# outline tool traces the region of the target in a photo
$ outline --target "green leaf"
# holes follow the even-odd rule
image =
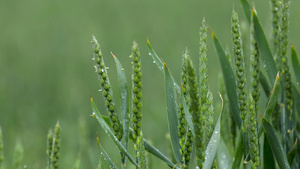
[[[114,169],[118,169],[107,153],[105,151],[101,145],[99,139],[97,135],[97,142],[100,149],[101,155],[103,155],[105,160],[109,162],[109,164],[110,168]]]
[[[295,86],[294,84],[293,86],[294,96],[293,94],[294,98],[294,106],[296,104],[295,103],[300,103],[300,93]],[[295,109],[299,114],[300,112],[300,106],[295,106],[296,108]]]
[[[129,99],[127,83],[126,76],[123,68],[121,64],[115,55],[112,54],[115,62],[116,64],[117,72],[117,76],[118,82],[120,86],[121,94],[121,101],[123,125],[124,135],[124,145],[126,150],[127,150],[128,144],[129,126],[130,119],[129,106]]]
[[[246,0],[240,0],[241,3],[245,14],[247,19],[250,24],[251,21],[251,7],[248,1]]]
[[[164,73],[164,65],[160,58],[159,58],[153,49],[148,39],[147,40],[147,46],[149,53],[149,55],[151,55],[153,59],[153,60],[161,71]]]
[[[221,139],[217,154],[218,168],[226,169],[230,169],[231,167],[231,160],[232,158],[228,150],[227,146],[224,142],[223,139]]]
[[[152,56],[153,61],[162,72],[165,73],[164,69],[164,65],[162,61],[155,52],[152,47],[148,39],[147,40],[147,46],[149,53],[150,56]],[[180,93],[180,89],[179,85],[174,82],[175,87],[178,93]]]
[[[146,151],[147,151],[158,158],[165,162],[166,164],[172,168],[176,168],[174,167],[178,168],[175,164],[171,162],[168,158],[155,147],[144,138],[143,137],[144,144]],[[134,132],[132,128],[130,128],[130,139],[133,140],[132,137],[132,135]]]
[[[290,166],[292,166],[293,161],[297,152],[297,140],[296,140],[292,147],[291,146],[290,150],[287,155],[287,158]]]
[[[212,31],[211,29],[211,33],[219,59],[221,66],[223,74],[225,85],[226,90],[228,99],[233,115],[233,117],[238,127],[241,128],[242,121],[241,120],[240,116],[240,112],[238,104],[237,93],[236,88],[235,77],[233,71],[229,62],[225,54],[223,49],[218,40]]]
[[[221,115],[220,115],[217,122],[212,135],[207,145],[205,152],[205,160],[203,164],[203,168],[206,169],[211,169],[212,166],[215,158],[220,141],[220,123]]]
[[[163,161],[169,166],[172,168],[177,168],[179,167],[175,167],[177,166],[173,163],[164,155],[156,148],[145,139],[144,140],[144,144],[146,151],[147,151],[153,155],[157,157]]]
[[[235,151],[235,153],[231,167],[231,169],[238,169],[240,167],[242,159],[243,159],[243,152],[244,148],[243,144],[244,146],[243,141],[243,133],[241,132],[240,131],[239,136],[237,147]]]
[[[164,66],[165,74],[164,72],[165,78],[165,82],[166,98],[168,117],[168,121],[170,134],[171,142],[172,147],[175,158],[179,164],[179,162],[181,162],[180,146],[179,142],[178,129],[178,110],[177,99],[177,95],[175,87],[174,80],[168,68],[164,62]]]
[[[128,158],[130,162],[136,166],[137,166],[137,163],[135,161],[128,152],[123,146],[121,143],[115,136],[110,128],[107,124],[98,110],[92,98],[91,99],[91,105],[92,103],[93,112],[92,116],[97,119],[97,120],[102,127],[108,135],[114,142],[121,152],[125,154]]]
[[[260,71],[259,77],[260,83],[266,95],[267,96],[268,96],[271,90],[270,84],[268,83],[267,79],[264,74]]]
[[[183,96],[183,95],[182,93],[181,101],[183,105],[184,110],[186,117],[187,122],[189,127],[190,128],[193,135],[194,137],[195,135],[194,126],[192,120],[192,118],[187,107],[185,99]]]
[[[258,46],[260,53],[261,58],[264,66],[263,66],[267,73],[269,80],[270,83],[272,83],[276,80],[275,79],[277,72],[275,62],[273,58],[273,56],[269,47],[269,45],[263,30],[259,20],[256,13],[254,9],[252,9],[253,24],[254,24],[255,35],[257,40]]]
[[[273,154],[275,157],[278,164],[281,169],[290,169],[290,167],[286,156],[278,135],[274,127],[261,115],[262,121],[263,126],[267,137],[272,150]]]
[[[296,51],[293,45],[291,45],[291,56],[292,62],[294,73],[295,74],[298,87],[299,87],[300,83],[300,63],[298,59]]]
[[[275,108],[276,107],[280,92],[280,89],[281,87],[279,73],[278,73],[276,77],[276,78],[273,89],[272,90],[270,94],[269,100],[265,111],[264,114],[264,116],[266,120],[270,120],[270,119]],[[263,132],[262,125],[260,125],[259,130],[259,138]]]
[[[264,139],[263,152],[263,168],[266,169],[273,169],[277,168],[275,166],[275,160],[273,155],[272,152],[269,142],[268,143],[267,138],[265,135]]]

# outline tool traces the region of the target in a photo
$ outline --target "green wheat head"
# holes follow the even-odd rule
[[[291,75],[289,69],[287,55],[288,35],[288,20],[289,16],[290,0],[283,0],[282,3],[282,13],[281,17],[280,34],[279,33],[280,41],[280,48],[281,67],[281,72],[283,81],[284,93],[284,103],[288,112],[289,112],[289,118],[291,121],[293,110],[293,101],[292,90]]]
[[[107,68],[104,62],[101,51],[100,46],[94,36],[92,40],[92,41],[94,60],[96,60],[96,65],[95,67],[97,72],[99,76],[100,84],[103,95],[105,102],[106,108],[108,113],[112,128],[116,137],[120,140],[122,139],[123,135],[123,129],[118,117],[117,110],[115,107],[115,103],[113,99],[113,94],[108,76],[107,72]]]
[[[239,20],[237,12],[233,11],[231,19],[231,27],[233,46],[233,56],[231,60],[230,52],[225,53],[214,32],[210,30],[221,65],[223,75],[220,79],[221,105],[216,106],[223,111],[218,119],[214,119],[216,113],[213,102],[213,96],[208,84],[208,66],[207,27],[204,18],[200,28],[199,65],[196,69],[186,49],[182,56],[181,78],[180,85],[177,85],[166,63],[159,58],[147,38],[147,45],[149,54],[158,67],[163,73],[165,80],[169,133],[169,139],[171,143],[169,147],[172,152],[170,159],[164,155],[144,138],[141,128],[142,112],[142,104],[141,100],[142,92],[140,51],[136,42],[133,43],[131,56],[133,65],[132,78],[132,94],[131,101],[132,113],[130,135],[136,155],[135,162],[122,147],[120,142],[114,141],[121,151],[136,168],[148,168],[145,156],[146,150],[167,164],[170,168],[191,169],[194,161],[199,169],[222,168],[251,168],[256,169],[264,167],[291,169],[289,167],[298,168],[299,157],[295,155],[297,145],[295,132],[296,128],[288,128],[285,123],[290,123],[284,119],[285,115],[280,114],[283,119],[278,120],[280,137],[270,121],[279,111],[278,106],[285,106],[291,116],[292,114],[294,97],[291,97],[292,82],[287,61],[286,50],[287,38],[289,1],[272,1],[273,23],[273,47],[277,55],[273,56],[255,11],[246,0],[241,1],[249,22],[250,41],[249,46],[243,46]],[[245,56],[243,52],[243,48],[249,49],[250,65],[250,86],[248,91],[246,84],[246,71]],[[108,125],[117,134],[109,113],[110,123],[101,115],[97,116],[98,122],[107,130]],[[96,45],[94,49],[99,68],[105,68],[100,48]],[[268,98],[266,106],[259,105],[262,93],[260,85]],[[280,83],[280,77],[272,77],[277,74],[276,64],[281,66],[280,71],[284,82]],[[107,84],[104,80],[108,79],[107,74],[103,78],[100,72],[100,83]],[[229,165],[224,164],[225,156],[229,159]],[[108,162],[113,166],[113,162],[109,158]],[[292,119],[291,125],[295,123],[296,119]],[[282,83],[283,94],[280,95]],[[263,63],[263,70],[259,67]],[[93,43],[98,44],[94,38]],[[280,11],[283,13],[278,18]],[[259,113],[262,118],[257,118]],[[288,136],[286,129],[290,132]],[[103,147],[100,152],[104,152]],[[192,158],[195,153],[195,159]]]
[[[47,138],[48,138],[47,145],[48,164],[47,168],[50,169],[58,169],[59,167],[59,162],[58,164],[59,158],[60,147],[61,137],[61,128],[58,122],[57,122],[54,128],[54,131],[50,130],[52,129],[49,130]]]
[[[239,107],[241,114],[241,118],[243,122],[243,125],[242,130],[245,131],[246,125],[247,108],[246,101],[246,77],[245,64],[242,46],[242,41],[240,28],[238,16],[237,12],[233,11],[231,20],[232,24],[232,32],[233,48],[235,67],[236,82],[237,86]]]

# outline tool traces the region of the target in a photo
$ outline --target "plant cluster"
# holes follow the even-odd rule
[[[174,157],[173,161],[169,159],[150,144],[141,134],[141,121],[142,117],[141,106],[141,79],[140,54],[137,50],[137,45],[135,41],[132,48],[133,65],[132,88],[132,101],[131,112],[128,108],[128,99],[123,100],[122,112],[130,116],[129,122],[133,127],[123,131],[124,136],[129,138],[133,141],[136,152],[136,159],[133,163],[131,155],[124,155],[138,168],[147,168],[145,150],[163,161],[171,168],[192,168],[195,158],[197,168],[278,168],[299,168],[300,155],[297,149],[297,140],[300,136],[297,124],[299,125],[298,114],[292,112],[299,112],[299,107],[295,106],[295,102],[299,101],[299,85],[293,83],[288,61],[287,47],[288,41],[288,23],[290,0],[271,0],[273,17],[272,25],[273,29],[272,50],[269,45],[255,10],[246,0],[240,0],[249,23],[250,42],[248,47],[243,44],[238,13],[233,10],[231,21],[232,25],[232,37],[233,51],[231,56],[230,52],[225,53],[214,32],[210,29],[211,34],[221,66],[225,88],[221,88],[222,93],[220,95],[224,109],[221,114],[214,111],[212,95],[208,84],[207,61],[207,25],[203,19],[200,30],[199,65],[195,67],[186,49],[182,57],[181,79],[180,86],[175,82],[166,64],[157,55],[147,38],[147,45],[150,55],[164,76],[169,129],[171,145]],[[113,121],[99,113],[93,102],[93,115],[106,130],[113,130]],[[291,52],[295,76],[299,79],[299,62],[294,48],[292,45]],[[261,105],[260,96],[264,94],[268,97],[266,106]],[[97,41],[93,37],[94,54],[96,55],[99,50]],[[118,71],[118,79],[125,79],[124,72]],[[249,71],[245,62],[247,56],[251,59]],[[120,86],[123,93],[128,91],[124,84]],[[114,55],[118,70],[122,68]],[[244,54],[243,49],[249,49],[249,56]],[[127,150],[123,146],[121,153],[127,154]],[[264,109],[264,113],[260,113],[259,109]],[[129,126],[128,121],[122,126]],[[117,142],[116,136],[111,136]],[[141,140],[143,144],[137,145]],[[248,81],[246,77],[251,77]],[[129,140],[125,140],[126,145]]]
[[[210,33],[220,62],[222,73],[220,84],[220,93],[221,112],[215,111],[213,102],[212,93],[208,84],[208,54],[207,37],[208,27],[204,19],[200,28],[199,61],[198,67],[194,65],[186,49],[182,56],[181,77],[180,86],[176,83],[166,63],[162,61],[155,52],[147,38],[147,47],[150,55],[164,77],[169,133],[173,159],[162,153],[143,136],[142,125],[143,116],[142,107],[142,79],[141,54],[137,43],[133,42],[131,57],[132,61],[131,99],[124,69],[116,56],[112,54],[117,67],[117,74],[121,95],[121,106],[120,110],[122,118],[120,120],[115,102],[113,92],[100,46],[95,37],[92,38],[93,59],[96,63],[95,68],[99,78],[100,85],[108,116],[100,113],[91,97],[91,102],[93,111],[92,115],[99,123],[118,148],[120,152],[122,166],[117,166],[103,148],[100,143],[101,138],[97,137],[100,153],[98,169],[103,168],[105,160],[111,168],[126,168],[128,161],[137,168],[145,169],[152,165],[147,160],[149,153],[162,161],[170,168],[187,169],[195,167],[200,169],[221,168],[270,168],[293,169],[300,168],[300,148],[297,142],[300,137],[300,108],[299,104],[300,98],[300,65],[295,48],[291,44],[291,55],[288,55],[288,28],[290,0],[271,0],[273,19],[272,23],[273,33],[272,46],[270,47],[255,10],[246,0],[240,0],[249,24],[250,41],[249,46],[243,45],[238,14],[233,10],[231,21],[232,25],[232,52],[225,53],[215,33],[210,28]],[[48,160],[47,169],[59,168],[59,155],[61,135],[61,129],[58,122],[53,130],[49,131],[47,139],[47,154]],[[23,148],[18,141],[15,152],[15,168],[22,168]],[[2,132],[0,127],[0,169],[4,169],[3,160],[3,151]],[[128,148],[130,139],[133,143],[135,155],[130,154]],[[267,95],[267,105],[261,104],[261,95]],[[250,68],[248,71],[245,61],[250,56]],[[243,49],[249,49],[249,56],[244,55]],[[292,73],[288,62],[291,57],[293,71]],[[80,168],[80,161],[76,161],[74,168]],[[293,73],[296,79],[292,78]]]

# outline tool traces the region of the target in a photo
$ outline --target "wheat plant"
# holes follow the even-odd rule
[[[241,42],[242,36],[237,12],[233,11],[231,20],[232,24],[233,55],[233,63],[231,63],[230,52],[225,53],[215,33],[210,29],[212,38],[221,66],[225,88],[221,89],[223,96],[220,94],[220,104],[225,105],[221,114],[213,108],[212,93],[207,82],[207,57],[207,25],[204,19],[200,28],[199,66],[195,67],[186,49],[182,58],[181,79],[180,86],[176,83],[166,63],[161,60],[153,49],[147,38],[147,45],[150,56],[164,75],[170,142],[174,158],[170,160],[168,156],[164,155],[146,140],[142,135],[140,130],[142,113],[139,99],[142,94],[140,72],[140,54],[137,50],[137,45],[134,41],[132,56],[133,60],[132,91],[132,101],[134,106],[131,106],[130,122],[133,128],[123,132],[133,141],[136,152],[136,162],[130,161],[138,168],[147,168],[147,163],[141,161],[139,151],[147,151],[166,163],[170,168],[182,168],[186,169],[194,167],[203,169],[219,168],[299,168],[300,155],[297,149],[299,136],[299,128],[296,127],[299,122],[299,109],[295,103],[299,101],[299,84],[294,84],[287,57],[288,32],[289,0],[280,1],[272,0],[273,25],[272,51],[269,45],[255,10],[247,0],[240,0],[249,23],[250,42],[248,47]],[[106,125],[105,130],[113,131],[113,127],[104,115],[99,113],[92,102],[94,115],[102,126]],[[294,74],[299,81],[299,63],[294,45],[291,49],[293,64]],[[123,147],[119,150],[124,153],[128,152],[122,143],[113,136],[113,140]],[[267,96],[267,105],[260,105],[263,93]],[[245,56],[250,58],[250,69],[248,70],[245,61]],[[126,79],[123,71],[118,73],[118,79]],[[250,57],[244,54],[243,49],[249,49]],[[223,126],[228,129],[231,133],[223,133]],[[141,141],[145,144],[139,149],[137,144]],[[93,50],[100,51],[97,42]],[[120,63],[116,61],[117,69],[122,69]],[[120,85],[121,91],[128,90],[124,86]],[[128,102],[124,99],[122,103],[128,106]],[[215,119],[213,118],[216,113],[221,115]],[[231,124],[224,124],[228,121],[220,119],[228,119]],[[120,109],[125,112],[126,106]],[[130,154],[125,156],[132,158]],[[246,80],[248,76],[251,80]],[[251,75],[247,76],[248,71]],[[260,109],[264,110],[261,114]],[[97,41],[94,38],[93,43]]]
[[[103,169],[107,165],[114,169],[125,168],[147,169],[151,167],[154,160],[148,160],[152,156],[166,164],[160,168],[189,169],[193,168],[202,169],[220,168],[225,169],[254,169],[265,168],[296,169],[300,168],[300,148],[298,142],[300,138],[300,105],[300,63],[296,51],[295,46],[291,45],[291,54],[288,53],[289,10],[291,4],[290,0],[271,0],[272,10],[272,39],[268,40],[259,20],[259,16],[254,7],[246,0],[240,0],[243,9],[247,19],[250,43],[242,43],[242,33],[238,13],[233,9],[231,20],[232,52],[224,51],[215,33],[205,20],[201,24],[200,29],[198,65],[194,65],[187,49],[183,52],[182,58],[180,86],[174,79],[166,63],[157,55],[148,38],[146,44],[149,54],[164,77],[164,81],[170,145],[172,154],[165,155],[145,138],[142,130],[143,118],[142,90],[142,58],[150,56],[141,54],[138,43],[134,41],[131,50],[130,58],[132,65],[131,88],[129,87],[124,68],[115,55],[111,53],[115,61],[121,98],[121,107],[117,106],[108,75],[108,68],[104,62],[107,56],[103,56],[100,45],[93,35],[92,39],[92,52],[101,92],[104,99],[107,116],[99,110],[91,97],[92,116],[97,120],[119,151],[121,165],[117,165],[110,157],[101,144],[102,137],[95,136],[99,149],[99,156],[98,169]],[[211,91],[208,81],[208,52],[212,47],[208,46],[207,40],[208,28],[209,29],[222,72],[219,82],[220,99],[214,104],[212,95],[218,91]],[[47,169],[59,169],[59,161],[64,160],[59,157],[61,142],[61,128],[58,121],[54,128],[49,130],[47,137]],[[13,163],[15,168],[28,168],[22,164],[24,154],[21,142],[17,141]],[[0,169],[4,169],[3,145],[2,131],[0,126]],[[79,156],[74,164],[74,168],[78,169],[82,166]],[[132,141],[134,153],[130,152],[129,141]],[[250,58],[249,71],[245,61],[247,57]],[[249,56],[242,51],[249,48]],[[214,109],[215,104],[218,108]]]

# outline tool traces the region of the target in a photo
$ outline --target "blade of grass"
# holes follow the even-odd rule
[[[186,102],[184,97],[181,97],[181,101],[183,105],[186,116],[186,118],[189,128],[190,128],[193,135],[194,137],[195,135],[194,126],[192,120],[192,118],[187,107]]]
[[[287,155],[287,158],[290,166],[292,166],[292,164],[298,150],[297,149],[297,140],[296,140],[292,147],[290,149]]]
[[[271,90],[270,84],[268,83],[267,79],[264,74],[260,71],[259,78],[260,83],[266,95],[267,96],[268,96]]]
[[[291,56],[293,68],[297,83],[297,84],[299,88],[300,82],[300,63],[298,59],[296,51],[293,45],[291,45]]]
[[[277,72],[275,62],[272,54],[267,40],[261,25],[256,13],[254,9],[252,7],[252,14],[254,27],[256,39],[257,39],[258,46],[261,54],[261,58],[264,66],[263,66],[267,73],[269,80],[270,83],[272,83],[276,80],[275,79]]]
[[[146,151],[147,151],[158,158],[165,162],[169,167],[175,168],[175,167],[177,168],[175,164],[171,162],[168,158],[155,147],[144,138],[143,137],[144,144]],[[134,132],[132,128],[130,128],[129,131],[130,131],[130,135],[129,135],[131,140],[133,140],[132,136],[133,132]]]
[[[275,156],[276,160],[278,164],[281,169],[290,169],[290,167],[286,156],[278,135],[274,127],[261,115],[262,121],[263,126],[267,137],[271,148],[274,156]]]
[[[128,158],[130,162],[136,166],[138,166],[134,159],[131,156],[128,152],[123,146],[119,140],[115,136],[110,128],[102,117],[102,116],[98,110],[92,98],[91,99],[91,105],[92,103],[93,112],[92,116],[96,118],[99,123],[108,135],[114,142],[121,152],[125,154]]]
[[[263,168],[266,169],[273,169],[277,168],[275,166],[275,160],[273,155],[272,152],[271,148],[266,136],[264,138],[263,153]]]
[[[245,14],[248,21],[249,24],[251,21],[251,7],[248,1],[246,0],[240,0],[241,3]]]
[[[237,149],[236,147],[235,153],[231,167],[231,169],[238,169],[240,167],[243,156],[244,150],[243,152],[244,147],[243,144],[244,146],[243,141],[243,134],[244,133],[240,132],[238,138],[239,136],[238,140]]]
[[[97,135],[97,142],[101,153],[104,157],[105,160],[108,161],[109,165],[111,169],[118,169],[114,163],[111,159],[110,157],[105,151],[101,145],[99,139]]]
[[[166,64],[164,62],[164,66],[165,74],[164,72],[165,78],[165,82],[166,98],[168,117],[168,121],[170,134],[171,142],[172,147],[175,158],[178,163],[181,161],[180,146],[179,142],[178,129],[178,110],[177,99],[177,95],[174,83],[174,80]]]
[[[232,158],[228,150],[227,146],[224,142],[222,138],[221,139],[220,144],[217,152],[217,156],[218,164],[219,168],[226,169],[230,169],[231,167],[231,160]]]
[[[217,152],[220,141],[220,123],[221,115],[220,115],[216,124],[214,128],[213,134],[212,135],[207,145],[205,152],[205,160],[203,164],[203,168],[206,169],[211,169],[212,166]]]
[[[149,54],[152,58],[154,62],[154,64],[155,62],[157,66],[164,74],[164,65],[162,61],[157,55],[153,49],[151,45],[149,40],[147,38],[147,46],[149,53]]]
[[[116,56],[111,53],[114,59],[116,65],[117,71],[117,76],[118,82],[120,86],[121,94],[121,109],[123,122],[124,140],[124,144],[126,151],[128,147],[129,124],[130,119],[129,104],[129,99],[127,83],[126,76],[123,68]]]
[[[242,121],[241,120],[240,113],[238,105],[237,93],[235,79],[233,71],[229,62],[224,52],[224,51],[217,38],[211,30],[211,34],[213,39],[216,50],[219,57],[218,57],[220,62],[223,74],[227,95],[229,102],[233,115],[235,121],[238,127],[241,128]]]
[[[164,65],[163,62],[158,56],[153,49],[151,45],[149,40],[147,38],[147,46],[149,53],[150,56],[152,57],[153,61],[162,72],[165,73],[164,69]],[[180,93],[180,87],[174,82],[175,87],[178,93]]]
[[[277,104],[278,99],[280,92],[281,87],[279,73],[278,73],[276,77],[276,78],[273,89],[272,90],[270,94],[269,100],[265,111],[264,114],[264,116],[266,120],[270,120],[270,119],[275,108]],[[259,138],[263,132],[262,124],[261,126],[260,124],[259,131],[259,136],[258,134]]]

